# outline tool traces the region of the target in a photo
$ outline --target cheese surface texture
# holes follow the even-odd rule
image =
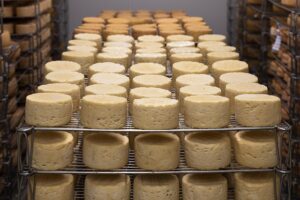
[[[222,60],[238,60],[239,58],[239,53],[235,52],[212,52],[207,54],[207,63],[211,70],[212,65],[216,62]]]
[[[128,61],[129,57],[129,55],[123,52],[124,53],[111,53],[103,52],[105,53],[101,53],[97,54],[96,58],[97,62],[111,62],[116,63],[122,65],[127,69],[128,69],[129,65]]]
[[[172,54],[170,57],[170,59],[171,63],[175,63],[181,61],[187,61],[202,62],[203,60],[203,55],[200,53],[179,53],[175,54]]]
[[[91,77],[95,74],[98,73],[113,73],[124,74],[125,72],[125,67],[122,65],[116,63],[108,62],[105,62],[101,63],[96,63],[90,66],[89,65],[88,72],[88,76]]]
[[[166,54],[162,53],[139,53],[135,54],[135,63],[156,63],[166,66],[167,58]]]
[[[222,42],[226,42],[226,36],[218,34],[207,34],[199,36],[199,42],[208,41],[213,41]]]
[[[109,73],[97,73],[93,75],[90,80],[90,85],[95,84],[109,84],[122,86],[126,88],[128,91],[129,87],[129,78],[126,76],[121,74]]]
[[[203,64],[198,62],[186,61],[180,61],[182,62],[177,62],[173,64],[172,69],[173,75],[173,79],[174,83],[175,81],[179,76],[187,74],[207,74],[208,72],[208,68],[207,66]]]
[[[166,77],[162,75],[141,75],[134,77],[132,80],[132,88],[141,87],[153,87],[165,89],[170,90],[171,86],[171,79]]]
[[[215,81],[213,77],[209,75],[205,74],[184,74],[186,75],[182,75],[176,78],[175,86],[177,94],[178,92],[179,94],[180,88],[181,88],[185,86],[192,85],[211,85],[211,86],[215,85]]]
[[[87,72],[88,67],[94,63],[95,61],[95,57],[94,53],[90,52],[74,51],[67,51],[62,53],[62,60],[68,61],[72,61],[78,63],[81,67],[81,69],[82,73],[86,74]]]
[[[85,88],[85,95],[109,95],[123,97],[127,98],[127,89],[124,87],[118,85],[106,84],[92,84],[94,85],[90,85]]]
[[[81,68],[80,64],[76,63],[77,62],[67,61],[52,61],[45,64],[45,74],[47,74],[51,72],[58,71],[66,71],[81,72]]]
[[[148,74],[157,75],[165,75],[166,73],[166,67],[160,64],[154,63],[138,63],[140,64],[135,64],[130,67],[129,75],[130,79],[132,79],[137,76],[142,75],[150,75]]]

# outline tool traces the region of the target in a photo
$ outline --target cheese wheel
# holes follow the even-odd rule
[[[83,161],[85,165],[91,168],[105,170],[122,168],[127,164],[128,160],[129,142],[128,137],[122,135],[117,133],[92,133],[84,136],[83,151]]]
[[[184,137],[184,148],[187,165],[190,167],[202,170],[213,170],[223,168],[228,166],[231,162],[231,145],[230,138],[227,133],[219,132],[210,132],[209,134],[200,132],[196,133],[190,133]]]
[[[165,75],[166,73],[166,67],[160,64],[154,63],[137,63],[139,64],[132,65],[130,68],[129,75],[130,79],[132,79],[137,76],[141,75],[152,74],[161,75]]]
[[[109,95],[122,97],[127,98],[127,92],[126,88],[118,85],[104,84],[92,84],[94,85],[90,85],[85,88],[85,95]]]
[[[179,198],[179,182],[177,176],[169,174],[162,174],[158,175],[152,174],[154,175],[139,175],[135,177],[134,182],[134,199],[137,200],[152,200],[156,199],[165,200],[178,200]]]
[[[28,189],[28,199],[43,200],[54,200],[52,199],[61,200],[72,200],[74,197],[73,192],[74,194],[74,185],[75,183],[73,175],[67,174],[39,174],[32,177],[30,179],[30,185]],[[34,197],[30,196],[32,195],[32,191],[33,187],[35,191],[34,196]]]
[[[83,73],[87,73],[87,68],[95,62],[95,57],[94,53],[89,52],[73,51],[67,51],[62,53],[62,60],[68,61],[72,61],[78,63],[81,67],[81,69]]]
[[[70,122],[73,108],[72,104],[72,100],[71,96],[65,94],[57,93],[37,93],[26,96],[25,115],[25,120],[28,125],[49,127],[50,126],[60,126],[65,125]]]
[[[90,85],[95,84],[109,84],[122,86],[129,90],[129,78],[126,76],[121,74],[109,73],[97,73],[92,76],[90,80]]]
[[[84,199],[87,200],[99,200],[103,199],[118,200],[122,199],[123,200],[129,200],[130,194],[130,178],[128,175],[120,174],[116,174],[114,175],[87,175],[85,179]]]
[[[232,73],[227,73],[220,76],[219,79],[219,86],[222,91],[222,95],[223,94],[225,93],[226,85],[230,83],[256,83],[258,82],[258,78],[254,75],[248,73],[240,72],[230,72]]]
[[[226,127],[230,122],[229,98],[215,95],[198,95],[196,96],[189,96],[184,99],[184,108],[185,124],[192,128],[219,128]]]
[[[96,63],[90,66],[89,65],[88,72],[88,77],[92,77],[94,74],[101,73],[113,73],[124,74],[125,72],[125,67],[123,65],[115,63],[109,62],[105,62],[101,63]]]
[[[54,83],[50,84],[42,85],[37,88],[37,92],[44,93],[61,93],[69,95],[72,97],[73,106],[73,110],[74,112],[78,111],[79,107],[80,97],[80,90],[79,86],[75,84],[65,83]]]
[[[132,36],[120,34],[115,34],[117,35],[111,35],[107,37],[107,41],[110,42],[123,42],[132,43],[134,42],[134,38]]]
[[[123,47],[131,49],[133,48],[133,45],[131,43],[123,42],[105,42],[104,45],[104,47]]]
[[[245,198],[248,200],[272,200],[276,199],[275,195],[274,180],[274,173],[265,173],[259,172],[261,173],[238,173],[234,174],[235,188],[235,199],[238,200],[244,200]]]
[[[206,50],[207,53],[214,52],[234,52],[236,51],[236,47],[232,46],[209,46],[211,47],[207,47]]]
[[[135,47],[136,49],[151,48],[163,48],[164,46],[164,44],[157,42],[137,42],[135,43]]]
[[[207,66],[203,64],[198,62],[186,61],[181,61],[173,64],[172,70],[173,74],[173,81],[175,84],[175,81],[179,76],[187,74],[207,74],[208,72],[208,68]]]
[[[206,95],[219,95],[221,94],[221,90],[218,88],[213,86],[201,85],[190,85],[182,87],[181,87],[179,91],[179,95],[178,98],[180,106],[180,112],[183,113],[184,113],[184,99],[189,96]]]
[[[98,50],[97,48],[90,46],[74,45],[70,45],[72,46],[68,46],[67,49],[68,51],[72,51],[85,52],[93,53],[95,57],[96,53],[97,55]]]
[[[75,46],[79,45],[80,46],[89,46],[93,47],[98,48],[97,43],[92,41],[84,40],[79,40],[75,39],[77,40],[70,40],[68,41],[68,45],[70,46],[74,45]]]
[[[203,57],[202,54],[198,53],[176,53],[178,54],[173,54],[170,56],[170,60],[172,64],[177,62],[184,61],[188,61],[201,62],[203,61]]]
[[[193,42],[194,40],[192,36],[186,35],[171,35],[167,37],[167,42],[171,42],[182,41],[191,41]]]
[[[200,52],[199,48],[195,47],[178,47],[180,48],[176,47],[178,48],[173,48],[169,50],[169,56],[171,56],[173,54],[188,53],[200,53]]]
[[[170,49],[175,48],[191,47],[195,47],[195,43],[191,41],[176,41],[172,42],[168,42],[166,48],[167,46],[167,48],[170,52]]]
[[[39,132],[35,133],[34,140],[32,160],[32,166],[37,169],[44,170],[55,170],[64,168],[71,164],[73,159],[73,149],[74,139],[71,133],[60,131],[54,132]]]
[[[81,72],[81,67],[78,63],[70,61],[50,61],[45,64],[45,74],[47,74],[51,72],[58,71],[68,71],[77,72]]]
[[[162,75],[141,75],[134,77],[132,80],[132,88],[141,87],[153,87],[165,89],[170,90],[171,86],[171,79],[166,77]]]
[[[231,138],[233,139],[235,158],[240,165],[253,168],[266,168],[275,167],[277,164],[277,159],[275,134],[269,131],[259,131],[253,132],[241,131],[237,133]]]
[[[147,63],[151,62],[152,63],[156,63],[166,66],[167,62],[167,58],[166,54],[160,53],[139,53],[135,54],[135,63]]]
[[[220,174],[187,174],[183,176],[182,181],[183,199],[185,200],[189,200],[196,199],[201,196],[201,199],[212,200],[227,200],[227,192],[228,188],[227,179],[223,176]]]
[[[138,37],[137,41],[138,40],[140,42],[153,42],[164,43],[165,41],[166,40],[162,37],[157,35],[145,35]]]
[[[193,22],[202,22],[204,19],[202,17],[188,16],[183,18],[182,19],[183,24],[184,23]]]
[[[84,17],[82,20],[83,23],[96,23],[101,24],[105,23],[105,20],[99,17]]]
[[[74,37],[75,39],[82,40],[86,40],[96,42],[98,46],[98,48],[101,48],[102,44],[101,46],[102,39],[101,35],[88,33],[78,33],[80,34],[75,34]]]
[[[230,100],[230,106],[231,114],[233,114],[235,113],[234,109],[235,99],[234,101],[235,96],[242,94],[266,94],[268,93],[268,89],[266,86],[256,83],[231,83],[226,85],[225,94],[225,96],[229,98]]]
[[[126,98],[122,97],[106,95],[88,95],[84,96],[81,102],[81,109],[80,116],[81,122],[84,127],[91,128],[121,128],[125,126],[127,118],[127,102]]]
[[[197,45],[200,50],[202,54],[206,55],[207,51],[208,48],[213,47],[226,46],[226,43],[222,42],[212,41],[207,41],[203,42],[199,42],[198,45]]]
[[[221,60],[223,61],[218,61],[212,64],[212,66],[210,70],[213,77],[216,79],[217,83],[219,82],[219,77],[223,74],[233,72],[249,72],[248,65],[246,62],[237,60]]]
[[[135,143],[134,141],[135,149],[135,159],[136,165],[140,168],[148,170],[169,170],[176,169],[179,164],[180,142],[179,138],[176,134],[168,133],[147,133],[145,134],[141,134],[135,137]]]
[[[98,54],[97,55],[97,59],[96,57],[97,62],[111,62],[116,63],[122,65],[127,69],[128,69],[129,65],[128,61],[129,57],[129,55],[125,53],[100,53]]]
[[[166,54],[166,49],[162,48],[154,48],[150,47],[152,48],[146,48],[138,49],[136,50],[136,54],[142,54],[146,53],[144,54],[157,53]]]
[[[84,84],[84,75],[78,72],[60,71],[54,71],[56,72],[51,72],[46,75],[45,78],[45,83],[69,83],[78,85],[80,87],[80,91],[82,95],[84,91],[85,82]]]
[[[218,34],[207,34],[199,36],[198,40],[199,42],[208,41],[213,41],[226,42],[226,36]]]
[[[212,52],[207,54],[207,62],[209,67],[211,68],[212,64],[216,62],[216,61],[227,60],[238,60],[239,58],[239,53],[233,52]]]
[[[235,116],[237,121],[240,125],[247,126],[273,126],[279,124],[281,121],[281,102],[279,98],[275,96],[271,95],[263,94],[243,94],[235,97]]]
[[[213,77],[209,75],[205,74],[184,74],[186,75],[182,75],[178,77],[177,77],[175,82],[176,92],[179,93],[180,88],[185,86],[192,85],[212,85],[212,87],[215,83],[215,81]]]
[[[143,98],[141,99],[136,99],[133,101],[132,112],[133,126],[137,128],[144,129],[168,129],[177,128],[178,124],[178,120],[179,108],[178,101],[174,99],[164,98]]]

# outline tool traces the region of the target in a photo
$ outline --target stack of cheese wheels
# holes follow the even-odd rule
[[[95,62],[95,57],[94,53],[89,52],[71,51],[67,51],[62,53],[62,59],[68,61],[72,61],[78,63],[81,67],[81,71],[82,73],[86,73],[87,72],[87,68]]]
[[[206,35],[202,35],[198,37],[198,41],[200,42],[209,41],[224,42],[226,42],[226,36],[218,34],[204,34]]]
[[[178,99],[179,99],[180,108],[180,112],[183,113],[184,113],[184,99],[189,96],[206,95],[219,95],[221,94],[221,90],[217,87],[204,85],[189,85],[180,88]]]
[[[73,101],[73,110],[74,112],[78,111],[79,107],[80,97],[80,90],[79,86],[75,84],[63,83],[51,83],[53,84],[48,84],[39,86],[37,90],[37,92],[44,93],[61,93],[66,94],[71,96]]]
[[[117,174],[115,175],[87,175],[85,179],[85,183],[84,198],[87,200],[97,199],[102,198],[100,199],[125,200],[129,200],[130,198],[130,177],[126,175],[122,174]]]
[[[124,42],[133,44],[134,42],[134,38],[132,36],[121,34],[117,34],[115,35],[111,35],[107,37],[107,41],[110,42]]]
[[[219,86],[221,90],[223,95],[225,94],[226,85],[230,83],[256,83],[258,82],[258,78],[254,75],[248,73],[242,72],[230,72],[232,73],[227,73],[220,76],[219,79]]]
[[[126,76],[121,74],[109,73],[95,73],[90,79],[90,85],[95,84],[109,84],[122,86],[126,88],[128,91],[129,87],[129,78]]]
[[[178,53],[176,54],[172,54],[170,57],[170,62],[173,64],[180,61],[190,61],[199,62],[203,62],[203,55],[200,53]]]
[[[128,48],[124,47],[104,47],[102,50],[103,53],[109,53],[120,54],[124,54],[124,53],[128,55],[127,62],[127,66],[130,66],[132,63],[132,50]]]
[[[150,63],[148,62],[156,63],[166,66],[167,62],[167,58],[166,54],[162,53],[138,53],[136,54],[135,55],[135,63]]]
[[[211,68],[211,67],[216,61],[225,60],[238,60],[239,58],[239,53],[235,52],[212,52],[207,54],[207,63],[210,68]]]
[[[141,75],[150,75],[148,74],[157,75],[165,75],[166,73],[166,67],[160,64],[154,63],[139,63],[131,66],[129,72],[129,76],[131,80],[135,77]]]
[[[165,89],[170,90],[171,88],[171,79],[166,77],[162,75],[141,75],[134,77],[132,80],[132,88],[141,87],[153,87]]]
[[[171,98],[171,92],[168,90],[159,88],[149,87],[140,87],[132,89],[131,88],[129,95],[129,112],[132,113],[132,106],[135,99],[149,98],[153,98],[157,97],[158,98]]]
[[[162,43],[162,45],[165,41],[166,40],[162,37],[157,35],[146,35],[138,37],[137,41],[138,40],[140,42],[151,42]]]
[[[126,69],[127,70],[129,66],[128,67],[128,63],[129,55],[125,53],[116,53],[110,52],[112,53],[103,52],[105,53],[101,53],[97,54],[97,59],[96,57],[97,62],[111,62],[119,64],[124,66]]]
[[[90,85],[85,88],[85,95],[109,95],[123,97],[127,98],[127,89],[124,87],[118,85],[104,84],[92,84],[94,85]]]
[[[96,42],[85,40],[81,40],[75,39],[73,40],[69,40],[68,43],[69,46],[79,46],[77,45],[82,46],[89,46],[97,48],[98,47]]]
[[[230,100],[230,106],[231,114],[233,114],[235,113],[234,108],[235,103],[235,98],[237,95],[244,94],[266,94],[268,93],[268,89],[266,86],[256,83],[230,83],[226,85],[225,94],[225,96],[229,98]]]
[[[72,46],[68,46],[67,49],[68,51],[72,51],[85,52],[93,53],[93,54],[95,57],[98,52],[98,49],[94,47],[89,46],[73,45]]]
[[[190,41],[194,42],[194,38],[192,36],[186,35],[172,35],[168,36],[166,40],[167,40],[168,44],[169,42],[184,41]]]
[[[227,193],[228,187],[227,180],[223,175],[219,174],[188,174],[183,176],[182,181],[183,199],[191,200],[200,197],[204,199],[211,200],[227,200]]]
[[[68,95],[59,93],[37,93],[26,96],[25,116],[25,120],[27,124],[37,126],[44,126],[48,127],[53,126],[59,126],[64,125],[70,122],[73,108],[72,101],[72,97]]]
[[[135,139],[134,145],[135,153],[135,160],[138,167],[149,170],[169,170],[178,168],[179,162],[180,142],[178,137],[176,134],[168,133],[146,133],[138,135]]]
[[[281,120],[281,102],[279,98],[275,96],[271,95],[263,94],[243,94],[235,97],[235,106],[234,108],[235,112],[235,116],[238,123],[244,126],[273,126],[279,124]]]
[[[127,102],[126,98],[122,97],[106,95],[87,95],[82,98],[80,115],[82,126],[89,128],[121,128],[125,126],[127,118]]]
[[[123,65],[115,63],[109,62],[104,62],[102,63],[96,63],[90,66],[89,65],[88,72],[88,77],[93,77],[91,76],[97,73],[113,73],[124,74],[125,72],[125,67]]]
[[[156,199],[173,200],[178,200],[179,198],[179,181],[177,177],[178,176],[167,174],[158,175],[152,174],[154,175],[139,175],[135,177],[134,182],[134,199],[137,200],[152,200]]]
[[[101,49],[102,43],[102,39],[101,35],[95,34],[85,33],[81,33],[79,34],[75,34],[74,37],[75,39],[82,40],[86,40],[96,42],[99,50]]]
[[[176,93],[178,94],[180,90],[180,88],[185,86],[192,85],[215,85],[215,81],[213,77],[209,75],[205,74],[184,74],[186,75],[182,75],[176,78],[175,85]]]
[[[232,136],[233,140],[235,153],[235,157],[238,163],[242,165],[247,167],[258,168],[264,168],[275,167],[277,164],[277,162],[275,134],[269,131],[259,131],[253,132],[241,131]]]
[[[83,94],[85,85],[84,79],[84,75],[82,73],[65,71],[58,71],[56,72],[52,72],[48,73],[45,77],[45,83],[66,83],[75,84],[79,86],[81,94]]]
[[[55,170],[64,168],[71,164],[73,157],[73,151],[74,139],[71,133],[60,131],[54,132],[36,132],[34,136],[34,141],[32,159],[32,166],[37,169],[46,170]]]
[[[200,133],[191,133],[185,136],[184,141],[184,148],[187,165],[193,168],[204,170],[210,170],[223,168],[227,166],[231,163],[231,145],[230,138],[227,133],[219,132],[204,133],[198,132]]]
[[[246,62],[237,60],[221,60],[223,61],[218,61],[212,64],[210,71],[212,75],[215,79],[218,86],[219,81],[219,77],[223,74],[234,72],[243,72],[247,73],[249,69],[248,70],[248,65]]]
[[[255,172],[257,173],[238,173],[234,174],[235,195],[235,199],[238,200],[244,200],[246,196],[247,200],[271,200],[276,199],[275,195],[274,178],[275,180],[274,173],[265,173],[259,172],[261,173]]]
[[[45,74],[47,74],[51,72],[60,71],[68,71],[77,72],[81,72],[81,67],[78,63],[70,61],[52,61],[45,64]]]
[[[73,175],[67,174],[39,174],[37,175],[36,175],[30,179],[30,185],[28,189],[28,190],[32,192],[28,192],[28,199],[43,200],[54,200],[52,199],[61,200],[72,200],[74,197],[74,185],[75,183]],[[33,194],[32,190],[33,187],[35,189],[34,196],[31,195]]]
[[[84,136],[83,153],[83,161],[85,165],[91,168],[105,170],[121,168],[127,164],[128,160],[129,141],[127,137],[117,133],[92,133]]]
[[[133,102],[132,110],[133,126],[137,128],[144,129],[170,129],[177,128],[178,124],[178,120],[179,110],[178,100],[166,98],[144,98],[140,99],[135,99]]]

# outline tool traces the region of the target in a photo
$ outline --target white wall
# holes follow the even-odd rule
[[[226,4],[227,0],[69,0],[69,8],[70,16],[69,20],[70,24],[70,34],[75,27],[80,24],[81,20],[84,16],[94,16],[98,14],[101,10],[106,9],[150,9],[148,10],[163,9],[167,10],[176,9],[183,9],[190,15],[200,16],[204,17],[207,22],[213,29],[215,33],[219,33],[226,34]]]

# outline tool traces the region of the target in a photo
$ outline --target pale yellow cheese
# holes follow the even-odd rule
[[[149,47],[151,48],[147,48],[137,49],[136,52],[137,54],[141,54],[146,53],[146,54],[153,53],[159,53],[166,54],[166,49],[162,48],[155,48]]]
[[[82,73],[86,74],[88,66],[92,65],[95,61],[95,57],[94,53],[90,52],[71,51],[67,51],[62,53],[62,60],[68,61],[72,61],[78,63],[81,67]]]
[[[137,42],[135,43],[135,47],[136,49],[151,48],[163,48],[164,46],[164,44],[157,42]]]
[[[207,54],[207,63],[210,68],[210,70],[212,66],[215,62],[223,60],[238,60],[239,58],[239,53],[235,52],[212,52]]]
[[[202,54],[206,56],[207,52],[207,49],[211,47],[217,47],[226,46],[226,43],[222,42],[212,41],[206,41],[204,42],[199,42],[198,45],[197,45],[200,50]]]
[[[129,72],[129,76],[131,80],[135,77],[141,75],[152,74],[161,75],[165,75],[166,73],[166,67],[160,64],[156,63],[139,63],[131,66]]]
[[[69,46],[78,46],[76,45],[83,46],[89,46],[93,47],[98,48],[98,46],[96,42],[85,40],[79,40],[75,39],[73,40],[69,40],[68,43]]]
[[[198,40],[199,42],[208,41],[213,41],[222,42],[226,42],[226,37],[225,35],[215,34],[207,34],[199,36]]]
[[[81,67],[78,63],[70,61],[50,61],[45,64],[45,74],[47,74],[51,72],[58,71],[66,71],[81,72]]]
[[[162,37],[157,35],[142,35],[144,36],[139,36],[138,39],[139,42],[153,42],[164,43],[165,41],[166,40]]]
[[[135,63],[147,63],[151,62],[152,63],[156,63],[166,66],[167,62],[167,58],[166,54],[162,53],[139,53],[135,54]]]
[[[126,76],[121,74],[111,73],[97,73],[92,76],[90,80],[90,85],[95,84],[109,84],[122,86],[126,88],[128,91],[129,87],[129,78]]]
[[[208,72],[208,68],[207,66],[203,64],[198,62],[186,61],[181,61],[173,64],[172,68],[173,76],[173,80],[174,84],[177,78],[182,75],[189,74],[207,74]]]
[[[214,52],[234,52],[236,51],[236,47],[232,46],[211,46],[206,48],[207,53]]]
[[[94,57],[97,54],[98,50],[97,48],[90,46],[74,45],[70,45],[72,46],[68,46],[67,49],[68,51],[72,51],[85,52],[93,53]]]
[[[81,110],[80,115],[81,123],[84,127],[91,128],[121,128],[125,126],[127,117],[127,102],[126,98],[122,97],[106,95],[87,95],[82,98],[81,105]]]
[[[92,23],[101,24],[105,23],[105,20],[99,17],[84,17],[82,20],[83,23]]]
[[[165,89],[170,90],[171,88],[171,79],[166,77],[162,75],[141,75],[134,77],[132,80],[132,88],[141,87],[153,87]]]
[[[76,39],[81,40],[85,40],[92,41],[97,43],[98,49],[100,49],[102,45],[101,42],[102,44],[102,39],[101,35],[89,33],[77,33],[79,34],[75,34],[74,37]]]
[[[188,53],[200,53],[200,49],[196,47],[179,47],[175,48],[171,48],[169,51],[169,56],[171,56],[173,54]]]
[[[124,74],[125,72],[125,67],[123,65],[115,63],[109,62],[104,62],[100,63],[96,63],[90,66],[89,65],[88,72],[88,77],[92,77],[94,74],[99,73],[113,73]]]
[[[177,95],[179,92],[180,88],[185,86],[192,85],[215,85],[215,81],[213,77],[209,75],[205,74],[184,74],[186,75],[182,75],[176,78],[175,84]]]
[[[179,164],[180,142],[179,138],[176,134],[170,133],[148,133],[144,134],[141,134],[136,137],[134,142],[135,148],[135,160],[138,167],[143,169],[152,170],[169,170],[176,169]]]
[[[166,46],[169,51],[171,50],[169,49],[176,48],[191,47],[195,47],[195,43],[191,41],[173,41],[175,42],[171,42],[167,43],[167,46]]]
[[[192,41],[193,43],[194,39],[192,36],[186,35],[171,35],[167,37],[167,42],[183,41]]]
[[[123,47],[131,49],[133,48],[133,45],[131,43],[123,42],[105,42],[104,45],[104,47]]]
[[[110,35],[107,37],[107,41],[110,42],[123,42],[132,43],[134,42],[134,38],[133,37],[128,35],[117,34],[115,35]]]
[[[127,164],[128,160],[129,142],[128,137],[117,133],[92,133],[84,136],[83,151],[83,161],[85,165],[91,168],[105,170],[122,168]],[[110,110],[108,108],[106,112]]]
[[[104,84],[92,84],[94,85],[90,85],[85,88],[85,95],[109,95],[122,97],[127,98],[127,92],[126,88],[118,85]]]
[[[127,65],[128,67],[131,66],[132,62],[132,50],[128,48],[124,47],[104,47],[102,50],[103,53],[109,53],[120,54],[124,54],[124,53],[128,55],[127,61]]]
[[[203,55],[199,53],[176,53],[178,54],[173,54],[170,56],[170,60],[172,64],[180,61],[187,61],[202,62],[203,60]]]
[[[96,61],[99,62],[111,62],[116,63],[122,65],[127,69],[128,69],[129,65],[129,55],[123,52],[124,53],[115,53],[109,52],[111,53],[104,52],[106,53],[101,53],[97,54]]]

